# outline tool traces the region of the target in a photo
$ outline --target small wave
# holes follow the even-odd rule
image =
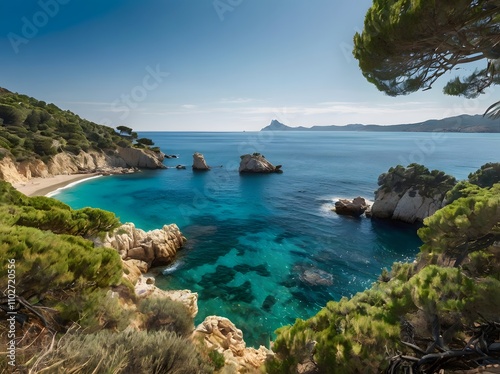
[[[163,275],[167,275],[171,274],[177,270],[183,264],[182,261],[178,261],[173,264],[163,269],[162,272]]]
[[[55,190],[50,192],[45,195],[47,197],[52,197],[58,194],[63,190],[74,187],[75,186],[81,183],[94,179],[101,177],[103,176],[101,175],[98,175],[94,176],[86,178],[73,182],[72,182],[67,185],[63,187],[58,188]]]

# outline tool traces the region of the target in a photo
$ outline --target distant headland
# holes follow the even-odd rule
[[[290,127],[274,119],[269,125],[261,129],[261,131],[365,131],[388,132],[452,132],[475,133],[500,133],[500,120],[494,120],[486,118],[481,115],[461,115],[442,119],[433,119],[422,122],[407,124],[390,125],[358,124],[319,126],[306,127],[302,126],[296,127]]]

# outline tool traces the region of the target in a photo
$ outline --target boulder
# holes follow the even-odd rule
[[[210,170],[210,168],[207,164],[204,158],[203,154],[197,152],[193,154],[193,163],[192,168],[193,170],[202,171]]]
[[[258,349],[252,348],[247,348],[244,340],[242,331],[235,326],[229,319],[217,316],[208,316],[201,324],[197,326],[193,334],[193,341],[199,341],[203,344],[210,350],[215,350],[224,355],[226,367],[231,368],[235,372],[253,372],[258,368],[262,367],[267,357],[274,353],[263,346]]]
[[[156,286],[154,277],[141,275],[135,284],[134,290],[136,295],[139,299],[150,298],[167,298],[181,303],[186,306],[192,317],[195,318],[198,312],[197,299],[198,301],[198,294],[194,293],[189,290],[161,290]]]
[[[356,198],[352,200],[346,199],[342,199],[338,200],[335,204],[335,208],[334,209],[337,214],[358,217],[365,213],[369,206],[364,198],[360,197],[356,197]]]
[[[134,223],[126,223],[112,232],[107,234],[103,242],[104,246],[116,249],[124,261],[133,259],[143,261],[150,267],[154,265],[163,265],[170,264],[174,259],[177,252],[184,244],[186,239],[175,224],[165,225],[160,229],[153,230],[146,232],[143,230],[135,228]]]
[[[375,194],[375,201],[371,208],[371,216],[375,218],[388,218],[395,219],[410,223],[421,222],[427,217],[433,214],[445,205],[445,197],[447,192],[452,189],[456,182],[455,178],[437,170],[430,171],[422,165],[412,164],[405,168],[400,165],[379,176],[378,183],[380,187]]]
[[[258,153],[252,154],[247,154],[240,156],[241,159],[239,169],[239,173],[282,173],[281,169],[282,165],[275,166],[268,161],[264,156]]]

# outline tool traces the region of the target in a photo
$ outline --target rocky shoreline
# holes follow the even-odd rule
[[[455,178],[437,170],[430,171],[422,165],[411,164],[406,167],[399,165],[380,175],[378,179],[379,188],[375,193],[375,201],[370,207],[363,197],[357,197],[352,200],[348,199],[340,199],[336,201],[333,210],[338,214],[359,217],[364,214],[368,217],[384,219],[393,219],[408,223],[422,223],[425,218],[430,216],[447,204],[446,195],[457,183]]]
[[[150,271],[155,266],[172,264],[175,260],[176,254],[184,246],[186,239],[175,224],[165,225],[160,229],[148,231],[137,229],[133,223],[126,223],[106,235],[102,241],[95,239],[95,244],[115,249],[121,255],[124,272],[123,277],[129,281],[134,287],[134,293],[138,300],[149,298],[167,298],[180,303],[185,306],[192,318],[198,314],[198,294],[189,290],[161,290],[155,284],[155,279]],[[224,357],[226,367],[235,372],[246,372],[257,369],[263,365],[268,357],[273,355],[272,351],[263,346],[258,348],[246,347],[242,332],[228,318],[217,316],[207,316],[203,322],[193,329],[192,340],[205,346],[209,351],[216,350]]]

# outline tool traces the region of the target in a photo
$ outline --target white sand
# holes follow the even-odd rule
[[[94,178],[101,175],[97,174],[74,174],[70,175],[61,175],[45,178],[34,178],[26,182],[13,184],[13,187],[22,193],[28,196],[44,196],[57,190],[65,187],[76,182]]]

